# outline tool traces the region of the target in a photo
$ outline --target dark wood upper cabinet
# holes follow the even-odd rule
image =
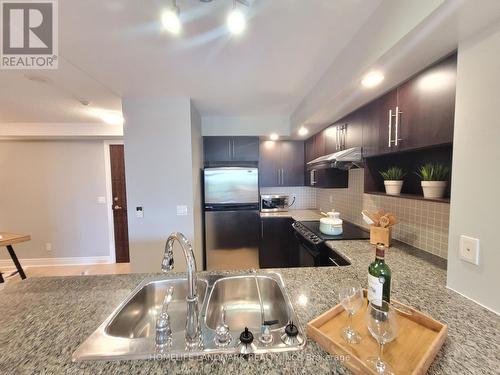
[[[379,135],[378,142],[378,153],[381,154],[387,153],[395,151],[395,144],[394,140],[396,121],[395,113],[398,106],[397,98],[398,98],[396,89],[389,92],[375,101],[376,105],[375,116],[376,121],[374,121],[373,126],[377,127]],[[397,137],[400,138],[399,132]],[[400,141],[397,145],[401,145]]]
[[[232,162],[257,162],[259,159],[259,137],[237,137],[215,136],[208,136],[203,138],[204,150],[204,158],[205,164],[209,163]]]
[[[382,154],[436,146],[451,143],[453,139],[456,81],[456,56],[455,54],[425,70],[375,101],[379,112],[378,119],[379,123],[372,124],[379,129],[379,147],[378,154]],[[366,127],[365,131],[372,131]]]
[[[379,100],[376,100],[360,108],[358,111],[360,115],[360,121],[362,128],[362,146],[363,157],[369,157],[378,154],[380,149],[379,145],[380,133],[380,123],[381,119],[379,113]]]
[[[233,143],[233,161],[259,161],[259,137],[232,137]]]
[[[315,153],[315,141],[313,136],[305,141],[305,159],[306,163],[310,161],[311,161],[317,157]]]
[[[451,143],[453,139],[453,134],[456,82],[456,54],[431,67],[407,82],[398,88],[399,125],[400,129],[399,133],[401,138],[400,145],[400,150],[406,150]]]
[[[305,158],[304,153],[304,142],[300,141],[280,141],[276,142],[270,141],[261,141],[260,146],[259,173],[259,183],[261,187],[290,186],[304,186],[304,162]]]

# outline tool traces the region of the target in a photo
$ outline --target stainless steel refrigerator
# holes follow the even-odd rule
[[[205,254],[206,266],[208,270],[221,269],[235,269],[258,268],[259,263],[258,258],[259,233],[260,227],[258,176],[258,169],[243,167],[218,167],[216,168],[205,168],[204,173],[205,248]]]

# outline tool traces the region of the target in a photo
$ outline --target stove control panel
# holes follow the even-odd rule
[[[292,225],[292,226],[295,230],[297,232],[304,238],[310,242],[316,245],[321,243],[324,242],[320,237],[315,234],[309,229],[305,226],[299,222],[295,221]]]

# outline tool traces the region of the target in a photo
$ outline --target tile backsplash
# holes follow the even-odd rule
[[[316,208],[316,192],[314,188],[301,186],[299,187],[264,187],[260,188],[260,194],[278,194],[289,195],[290,199],[289,203],[292,203],[294,196],[295,198],[295,202],[289,209],[312,209]]]
[[[401,241],[444,258],[447,258],[448,244],[449,212],[449,204],[383,196],[364,194],[364,180],[363,169],[354,169],[349,172],[349,187],[345,189],[315,189],[316,197],[316,207],[323,211],[334,209],[340,212],[343,219],[353,222],[364,227],[369,227],[362,219],[361,212],[364,209],[372,211],[382,208],[396,215],[399,222],[394,228],[393,237]]]

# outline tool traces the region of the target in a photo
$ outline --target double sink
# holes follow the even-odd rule
[[[212,354],[259,354],[299,350],[305,346],[305,335],[297,319],[280,274],[273,272],[254,272],[229,275],[197,276],[197,290],[199,305],[200,344],[194,348],[187,347],[185,333],[186,328],[188,283],[186,278],[155,278],[145,279],[115,310],[99,327],[73,354],[73,361],[94,360],[153,359],[160,355],[166,358],[179,359]],[[170,333],[168,345],[157,345],[157,321],[164,308],[164,298],[169,293],[168,310]]]

